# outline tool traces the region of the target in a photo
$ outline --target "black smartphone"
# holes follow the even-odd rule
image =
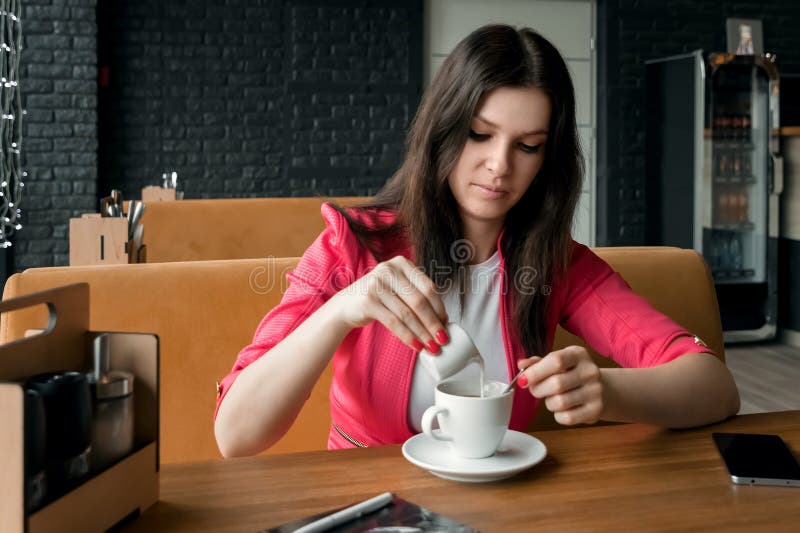
[[[791,451],[779,435],[766,434],[712,433],[713,438],[724,460],[733,482],[739,484],[790,486],[800,487],[800,466]]]

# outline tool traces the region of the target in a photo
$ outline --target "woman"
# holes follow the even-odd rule
[[[433,403],[433,381],[421,368],[415,355],[424,348],[435,354],[447,340],[447,320],[460,322],[474,339],[484,357],[488,378],[507,381],[520,369],[526,369],[518,384],[529,393],[515,394],[511,429],[525,429],[541,400],[565,426],[602,420],[649,422],[675,428],[708,423],[733,415],[738,409],[738,393],[728,369],[696,338],[633,294],[621,278],[587,248],[572,241],[569,232],[581,186],[582,158],[578,147],[573,87],[564,60],[550,43],[532,30],[495,25],[478,29],[458,44],[442,65],[424,99],[408,134],[406,161],[370,205],[348,211],[325,204],[322,210],[327,226],[289,276],[291,283],[281,303],[262,320],[251,345],[241,351],[231,373],[223,380],[215,421],[216,440],[224,456],[255,454],[277,442],[290,427],[325,367],[333,359],[329,448],[400,443],[418,431],[422,411]],[[598,369],[585,349],[574,346],[549,353],[558,323],[627,368]]]

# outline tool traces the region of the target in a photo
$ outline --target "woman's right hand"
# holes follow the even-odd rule
[[[439,353],[441,345],[449,341],[446,333],[447,315],[444,304],[432,280],[404,256],[398,256],[380,263],[371,271],[335,295],[332,300],[337,302],[341,320],[351,328],[362,327],[376,319],[407,345],[418,351],[425,348],[432,353]]]

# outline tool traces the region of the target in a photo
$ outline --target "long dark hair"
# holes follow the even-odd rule
[[[456,281],[463,290],[463,279],[456,280],[468,258],[453,252],[452,245],[464,237],[456,202],[448,185],[448,178],[467,140],[471,121],[482,95],[500,86],[536,87],[548,94],[552,108],[543,166],[527,191],[507,215],[501,248],[506,261],[506,290],[510,290],[513,303],[513,320],[528,355],[544,354],[547,348],[546,321],[549,289],[567,269],[571,252],[571,226],[581,187],[583,164],[576,128],[574,90],[565,62],[555,47],[538,33],[528,28],[518,30],[507,25],[489,25],[477,29],[459,43],[444,61],[423,98],[406,140],[406,154],[403,164],[369,204],[361,205],[359,209],[393,210],[397,215],[396,223],[381,226],[351,216],[345,209],[336,208],[345,216],[354,232],[379,260],[387,260],[394,250],[392,244],[407,239],[414,250],[416,263],[440,286],[442,281]],[[449,280],[442,280],[442,272],[448,273]]]

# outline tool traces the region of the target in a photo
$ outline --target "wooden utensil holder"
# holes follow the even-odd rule
[[[165,188],[158,186],[147,186],[141,189],[141,198],[144,203],[167,201],[175,201],[177,198],[177,191],[173,188]]]
[[[88,332],[89,314],[89,285],[83,283],[53,289],[5,301],[0,304],[0,312],[33,312],[29,307],[37,306],[36,312],[49,312],[48,327],[40,333],[10,342],[0,347],[0,419],[4,422],[0,434],[0,501],[0,531],[11,533],[36,533],[64,531],[100,532],[106,530],[127,516],[144,510],[158,500],[159,383],[158,370],[159,345],[157,336],[150,334],[126,333],[111,333],[112,367],[134,373],[134,423],[135,445],[133,452],[104,470],[92,474],[81,484],[29,514],[25,510],[25,489],[24,380],[33,375],[44,372],[69,370],[88,371],[91,366],[91,341],[97,333]]]
[[[103,217],[98,214],[84,214],[81,218],[70,218],[69,235],[69,245],[70,265],[124,264],[129,262],[129,256],[127,252],[128,232],[128,223],[125,217]]]

